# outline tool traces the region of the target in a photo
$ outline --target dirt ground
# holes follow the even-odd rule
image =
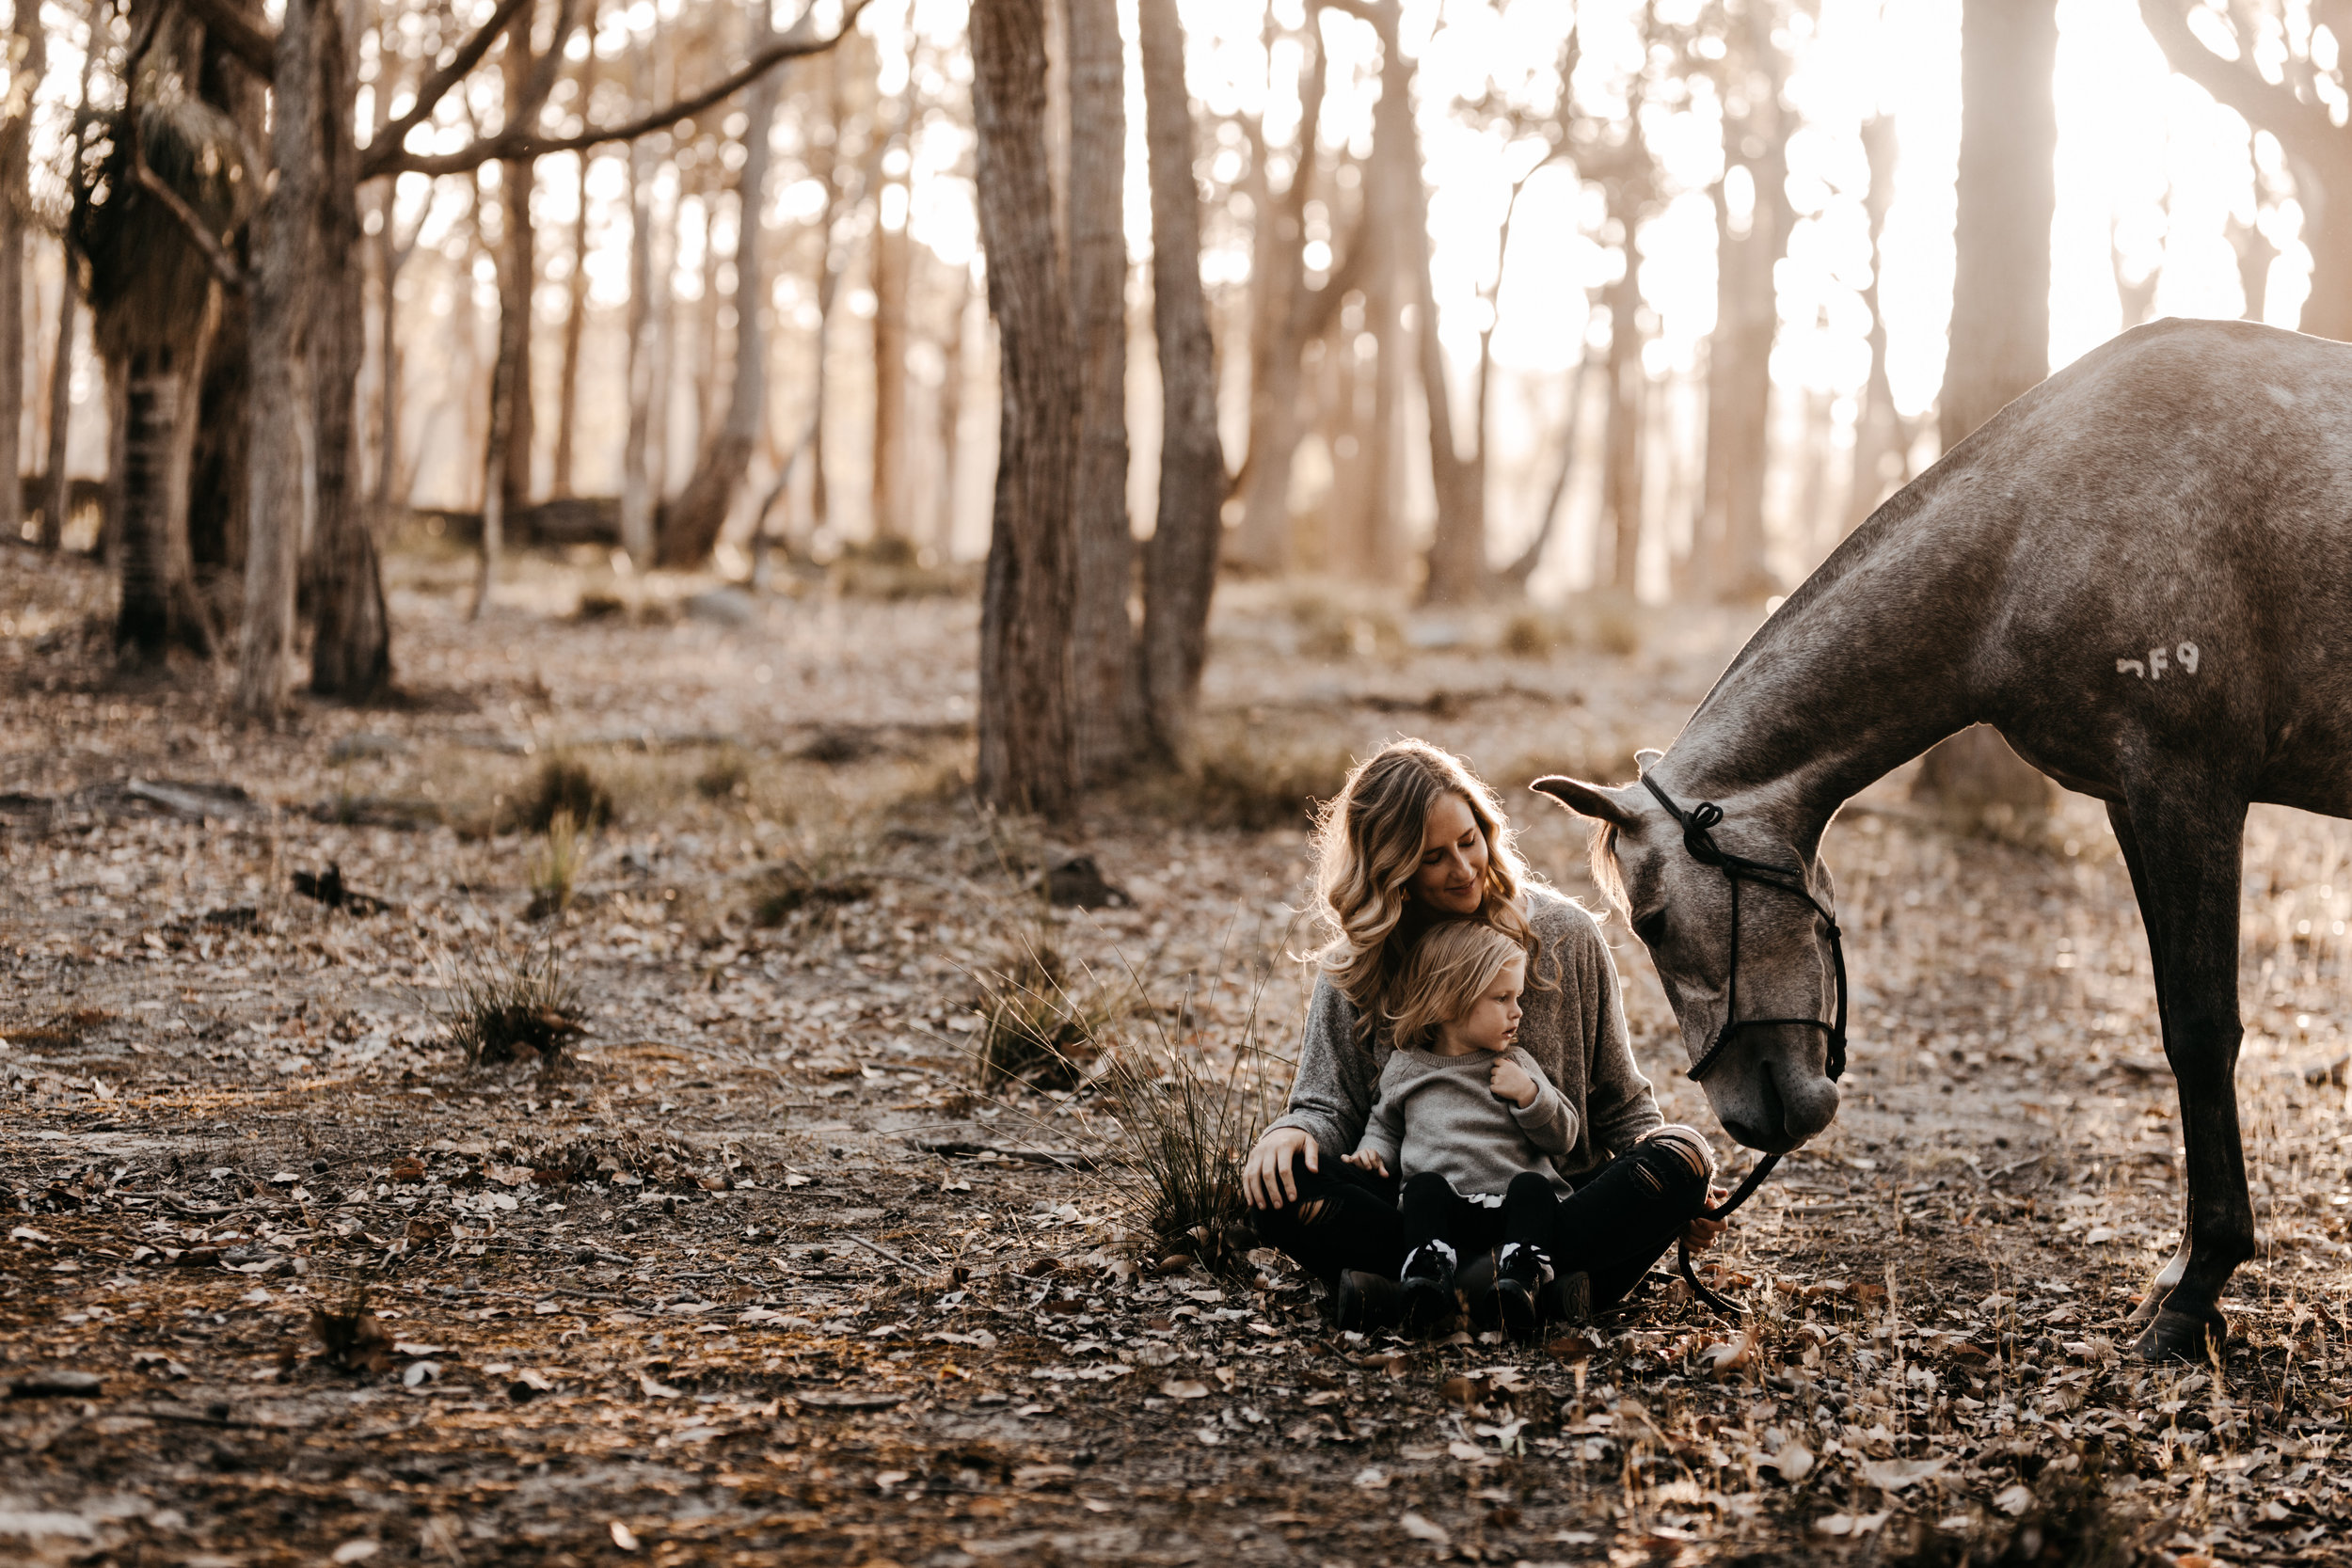
[[[458,562],[396,562],[401,702],[367,711],[309,705],[277,732],[237,725],[207,673],[138,685],[108,673],[103,576],[0,546],[0,1561],[94,1563],[1095,1562],[2352,1561],[2352,1486],[2337,1455],[2352,1387],[2352,1151],[2342,1024],[2352,826],[2262,810],[2248,834],[2242,1098],[2263,1245],[2226,1304],[2238,1331],[2224,1366],[2149,1369],[2120,1358],[2121,1319],[2175,1240],[2181,1148],[2138,924],[2103,816],[2085,800],[2027,844],[1947,832],[1883,784],[1830,832],[1854,981],[1854,1043],[1844,1114],[1740,1215],[1713,1274],[1754,1310],[1723,1323],[1663,1275],[1599,1326],[1530,1347],[1467,1331],[1441,1342],[1333,1334],[1309,1284],[1263,1249],[1231,1273],[1163,1263],[1100,1084],[982,1092],[974,1056],[1004,974],[1049,949],[1074,1007],[1141,1061],[1159,1052],[1254,1103],[1279,1085],[1307,990],[1303,793],[1391,734],[1459,748],[1515,799],[1539,871],[1588,899],[1581,830],[1516,786],[1544,768],[1625,777],[1635,747],[1667,742],[1744,628],[1704,617],[1615,618],[1603,632],[1405,618],[1335,595],[1243,586],[1219,605],[1202,777],[1138,780],[1066,823],[993,821],[967,801],[976,608],[963,601],[771,597],[553,562],[469,625]],[[457,994],[553,970],[586,1029],[555,1065],[468,1066],[445,1026]],[[1638,1050],[1670,1117],[1717,1131],[1681,1065],[1647,961],[1613,922]],[[611,810],[571,855],[532,826],[551,763],[579,769]],[[1126,901],[1092,911],[1049,907],[1038,872],[1084,852]],[[329,870],[388,907],[328,907],[294,887]],[[527,906],[569,869],[570,907],[534,921]]]

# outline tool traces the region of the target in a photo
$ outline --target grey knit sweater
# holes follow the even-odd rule
[[[1459,1196],[1501,1196],[1522,1172],[1541,1173],[1564,1196],[1571,1188],[1553,1164],[1576,1145],[1579,1118],[1527,1052],[1514,1047],[1505,1053],[1535,1081],[1536,1097],[1525,1110],[1497,1096],[1490,1084],[1497,1057],[1484,1050],[1454,1057],[1412,1048],[1393,1049],[1383,1068],[1375,1101],[1357,1152],[1375,1152],[1402,1180],[1428,1172],[1439,1174]]]
[[[1633,1062],[1627,1041],[1617,974],[1610,950],[1592,916],[1565,896],[1543,886],[1529,886],[1524,896],[1530,923],[1540,943],[1524,995],[1518,1043],[1561,1094],[1579,1125],[1568,1153],[1552,1163],[1569,1181],[1578,1181],[1664,1123],[1648,1084]],[[1327,1165],[1356,1148],[1366,1127],[1383,1066],[1393,1049],[1384,1022],[1367,1049],[1354,1037],[1355,1007],[1326,975],[1319,978],[1310,1002],[1287,1110],[1271,1127],[1298,1127],[1315,1139]]]

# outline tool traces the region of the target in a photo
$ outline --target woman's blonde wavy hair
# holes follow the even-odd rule
[[[1400,738],[1357,767],[1318,816],[1314,838],[1319,911],[1330,934],[1315,959],[1355,1007],[1359,1041],[1369,1043],[1383,1015],[1402,956],[1391,952],[1391,939],[1406,908],[1408,881],[1418,867],[1429,812],[1444,795],[1464,800],[1486,840],[1488,853],[1485,895],[1476,918],[1518,942],[1532,961],[1538,943],[1520,903],[1528,874],[1499,799],[1464,760],[1423,740]]]
[[[1518,942],[1495,927],[1476,920],[1459,919],[1443,922],[1422,938],[1404,963],[1394,987],[1396,1006],[1388,1015],[1394,1043],[1401,1048],[1422,1046],[1444,1025],[1464,1017],[1512,960],[1527,958]]]

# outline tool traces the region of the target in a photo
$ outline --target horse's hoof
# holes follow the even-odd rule
[[[2151,1323],[2133,1346],[2133,1354],[2139,1360],[2153,1362],[2176,1361],[2201,1364],[2220,1354],[2229,1338],[2229,1321],[2216,1308],[2203,1316],[2166,1307],[2159,1309]]]
[[[2141,1329],[2153,1321],[2162,1306],[2166,1291],[2152,1288],[2140,1299],[2126,1320],[2126,1326]]]

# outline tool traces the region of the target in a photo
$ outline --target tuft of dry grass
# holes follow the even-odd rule
[[[532,833],[547,833],[558,813],[567,814],[580,828],[593,831],[608,824],[614,816],[613,800],[605,786],[584,764],[567,757],[551,757],[540,768],[529,794],[518,803],[521,826]]]
[[[831,869],[798,860],[786,860],[760,877],[751,911],[755,926],[778,927],[803,911],[828,912],[870,899],[877,890],[873,878],[856,870]]]
[[[981,1087],[992,1088],[1017,1082],[1034,1088],[1065,1091],[1077,1087],[1106,1046],[1105,1034],[1128,1010],[1105,988],[1093,987],[1084,996],[1073,988],[1065,959],[1040,940],[1022,942],[1014,958],[981,976],[980,1028],[977,1054]]]
[[[516,955],[494,942],[461,950],[442,965],[441,999],[432,1011],[470,1067],[499,1066],[520,1061],[535,1061],[544,1070],[560,1063],[571,1039],[584,1033],[584,1010],[578,990],[551,942]]]
[[[593,834],[577,823],[570,811],[558,809],[549,821],[543,845],[532,864],[532,896],[526,917],[537,921],[560,913],[571,906],[578,875],[593,846]]]

